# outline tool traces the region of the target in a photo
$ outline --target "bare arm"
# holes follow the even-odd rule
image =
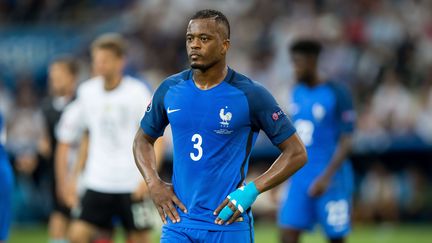
[[[342,135],[342,136],[339,141],[339,144],[334,154],[330,163],[325,170],[323,174],[325,176],[331,178],[336,172],[340,167],[346,159],[351,151],[352,145],[352,136],[350,135]]]
[[[51,140],[49,133],[48,124],[45,117],[44,118],[43,112],[39,113],[41,114],[40,119],[42,120],[40,128],[40,133],[38,137],[37,146],[37,151],[41,157],[45,159],[49,159],[52,158],[53,154],[53,149],[51,146],[52,141]]]
[[[312,196],[319,196],[323,194],[327,189],[330,183],[332,178],[336,172],[341,166],[348,156],[351,151],[352,145],[352,137],[349,133],[341,136],[337,147],[334,153],[330,162],[326,168],[313,184],[309,190],[309,194]]]
[[[303,144],[296,133],[278,146],[282,152],[280,155],[268,170],[263,174],[256,179],[254,181],[257,188],[260,193],[264,192],[278,185],[286,180],[302,167],[304,166],[307,160],[307,156],[306,151]]]
[[[64,201],[64,194],[63,190],[66,188],[67,182],[68,170],[67,166],[68,162],[68,156],[70,148],[70,144],[62,142],[58,141],[55,151],[55,177],[57,186],[56,187],[57,193],[57,197]]]
[[[159,171],[162,165],[162,163],[164,159],[164,152],[165,150],[164,141],[163,137],[159,137],[154,143],[154,146],[156,162],[156,167],[158,171]],[[144,180],[138,185],[138,186],[132,195],[133,200],[141,200],[148,195],[149,191],[147,184]]]
[[[75,163],[74,168],[72,172],[72,177],[75,181],[84,169],[85,165],[88,155],[89,139],[89,135],[86,131],[81,139],[80,147],[79,148],[77,160]]]
[[[147,135],[140,129],[139,129],[135,137],[133,147],[133,152],[136,164],[141,173],[142,174],[150,192],[150,195],[159,213],[162,220],[165,224],[167,223],[165,214],[170,218],[173,223],[179,222],[180,218],[175,207],[176,204],[180,209],[186,213],[187,211],[185,207],[175,194],[172,185],[161,180],[157,171],[158,167],[156,159],[154,144],[155,144],[155,139]]]
[[[135,162],[137,166],[145,181],[148,185],[157,182],[161,180],[158,173],[157,169],[158,167],[156,162],[156,158],[154,144],[156,140],[153,138],[143,133],[142,129],[139,129],[135,137],[133,145],[133,151]]]
[[[89,139],[87,131],[81,139],[77,160],[74,164],[72,174],[69,174],[68,164],[70,149],[70,143],[59,142],[56,149],[55,158],[55,172],[57,184],[57,196],[69,207],[73,207],[77,203],[76,188],[77,179],[80,174],[84,168],[87,159]]]

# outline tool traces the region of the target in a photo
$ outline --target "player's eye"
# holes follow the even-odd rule
[[[187,36],[189,37],[186,37],[186,40],[189,42],[191,42],[193,38],[191,36]]]
[[[201,36],[201,41],[205,42],[208,41],[208,37],[203,36],[202,38]]]

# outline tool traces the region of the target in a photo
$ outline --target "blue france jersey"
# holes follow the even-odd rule
[[[173,138],[173,172],[172,181],[175,193],[188,209],[187,215],[178,209],[182,222],[175,224],[169,223],[167,227],[181,227],[214,230],[250,230],[251,217],[250,211],[242,215],[243,221],[226,226],[220,226],[213,223],[216,217],[212,214],[217,207],[226,197],[230,193],[243,184],[247,172],[250,153],[261,128],[275,145],[279,145],[294,133],[295,129],[269,92],[260,85],[229,68],[227,75],[221,83],[209,90],[202,90],[197,87],[192,79],[192,70],[187,70],[166,79],[156,91],[144,117],[141,122],[141,127],[145,133],[152,137],[156,138],[162,135],[166,126],[171,123]]]
[[[314,87],[310,87],[302,83],[297,84],[292,91],[292,100],[289,110],[298,133],[306,147],[308,156],[308,163],[292,177],[292,181],[302,183],[308,186],[318,176],[323,172],[330,162],[338,143],[341,134],[346,133],[352,133],[354,129],[355,115],[351,97],[344,87],[330,82],[325,82]],[[334,177],[333,181],[342,181],[342,177],[351,175],[350,163],[344,163],[342,167]]]

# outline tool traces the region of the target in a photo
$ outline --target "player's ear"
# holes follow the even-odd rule
[[[228,51],[230,47],[230,40],[228,39],[224,39],[222,45],[222,47],[221,54],[225,55]]]

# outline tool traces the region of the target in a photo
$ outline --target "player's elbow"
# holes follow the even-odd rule
[[[298,135],[295,134],[295,135],[288,139],[283,143],[279,146],[286,155],[287,153],[287,160],[291,168],[294,168],[295,170],[296,171],[303,167],[306,163],[308,159],[306,149],[304,145],[300,139]]]
[[[293,147],[292,160],[291,160],[294,165],[293,166],[298,170],[300,169],[307,163],[308,159],[307,152],[305,147],[301,140],[297,140],[297,141]]]
[[[303,144],[301,143],[299,143],[294,150],[292,157],[293,158],[292,160],[295,165],[293,166],[299,169],[303,167],[307,162],[308,158],[306,150]]]
[[[299,160],[300,168],[304,166],[307,163],[308,159],[307,153],[305,148],[303,144],[301,150],[299,153]]]

